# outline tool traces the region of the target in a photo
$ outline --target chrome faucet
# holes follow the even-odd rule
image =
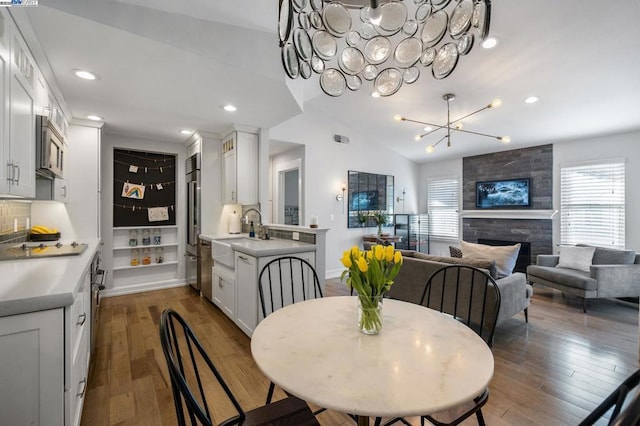
[[[263,239],[263,240],[268,238],[265,226],[263,226],[262,221],[262,214],[258,209],[254,208],[248,208],[244,213],[245,223],[248,223],[248,213],[252,211],[258,214],[259,218],[258,228],[258,232],[257,234],[259,239]]]
[[[259,217],[259,225],[262,225],[262,213],[257,209],[253,208],[249,208],[244,212],[245,222],[246,223],[248,223],[248,216],[247,216],[249,212],[253,211],[257,213]]]

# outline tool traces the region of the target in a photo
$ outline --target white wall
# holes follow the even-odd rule
[[[331,228],[327,234],[327,261],[326,274],[328,278],[338,276],[344,268],[339,262],[342,252],[353,245],[361,245],[363,235],[375,232],[375,228],[347,229],[347,204],[336,201],[336,195],[341,192],[341,185],[347,183],[347,172],[351,170],[394,176],[395,190],[396,196],[406,187],[405,213],[417,212],[417,194],[418,168],[417,164],[376,143],[375,138],[352,131],[347,124],[332,120],[307,107],[304,113],[269,130],[270,139],[305,144],[304,185],[305,209],[303,223],[310,223],[310,216],[318,216],[319,226]],[[341,144],[334,142],[334,134],[349,136],[350,144]]]
[[[560,210],[560,165],[564,163],[622,157],[626,158],[626,247],[640,252],[640,224],[637,219],[640,215],[640,190],[637,184],[640,180],[640,132],[629,133],[581,140],[559,142],[553,144],[553,210]],[[420,212],[426,211],[426,180],[431,177],[448,176],[456,175],[462,178],[462,158],[445,162],[421,164],[419,172],[419,204]],[[448,255],[448,246],[450,242],[431,241],[431,253],[438,255]],[[560,215],[555,215],[553,221],[553,245],[558,244],[560,240]]]

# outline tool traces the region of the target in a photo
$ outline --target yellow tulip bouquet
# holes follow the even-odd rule
[[[361,251],[358,246],[354,246],[349,250],[345,251],[341,259],[342,264],[348,269],[341,274],[341,281],[346,277],[346,285],[357,292],[360,305],[358,324],[361,331],[367,334],[377,334],[382,326],[380,307],[383,295],[387,292],[393,283],[393,279],[398,274],[403,261],[401,253],[392,246],[375,245],[369,251]]]

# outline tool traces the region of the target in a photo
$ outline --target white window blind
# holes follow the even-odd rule
[[[457,178],[427,179],[427,191],[429,222],[429,233],[432,238],[438,238],[459,240],[459,182]]]
[[[576,165],[561,165],[561,244],[573,244],[584,243],[615,248],[625,248],[625,164],[623,158],[601,162],[587,163]]]

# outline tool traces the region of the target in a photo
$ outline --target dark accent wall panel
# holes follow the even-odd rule
[[[468,157],[463,158],[463,210],[476,210],[475,195],[475,182],[520,178],[531,178],[532,184],[532,209],[543,210],[552,210],[553,170],[553,144],[539,146]]]

